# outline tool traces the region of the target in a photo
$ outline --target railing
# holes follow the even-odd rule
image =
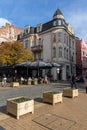
[[[34,51],[32,52],[37,51],[42,51],[43,49],[43,45],[36,45],[31,47],[31,51]]]

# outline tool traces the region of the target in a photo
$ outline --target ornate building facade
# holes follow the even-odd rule
[[[81,76],[84,75],[82,76],[87,76],[87,43],[82,39],[76,38],[76,70],[77,76]]]
[[[57,68],[54,67],[51,72],[51,73],[53,76],[54,80],[68,80],[72,73],[76,73],[76,51],[74,30],[71,25],[66,22],[62,13],[59,9],[57,9],[54,14],[52,20],[43,24],[38,24],[36,27],[26,26],[23,32],[19,35],[18,36],[18,41],[22,42],[24,46],[24,47],[29,49],[33,52],[35,60],[36,59],[41,59],[46,62],[55,62],[61,65],[59,73],[57,75]]]
[[[6,25],[1,27],[0,30],[0,43],[7,42],[12,42],[17,40],[17,35],[21,33],[23,30],[14,26],[9,24],[10,23],[6,23]]]

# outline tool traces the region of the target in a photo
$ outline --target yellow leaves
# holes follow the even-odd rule
[[[0,46],[0,63],[3,64],[7,64],[12,65],[26,61],[26,60],[33,61],[34,57],[33,57],[32,53],[25,49],[24,48],[22,44],[18,42],[13,42],[15,43],[5,43]]]

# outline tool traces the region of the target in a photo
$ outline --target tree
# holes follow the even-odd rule
[[[25,61],[33,61],[34,58],[32,53],[28,50],[24,48],[22,44],[18,42],[11,43],[9,42],[10,43],[5,43],[1,44],[0,49],[0,63],[3,64],[13,65],[24,62]]]

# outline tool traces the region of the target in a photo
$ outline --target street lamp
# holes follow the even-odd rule
[[[28,60],[26,61],[27,67],[26,65],[27,71],[27,79],[28,77]]]

